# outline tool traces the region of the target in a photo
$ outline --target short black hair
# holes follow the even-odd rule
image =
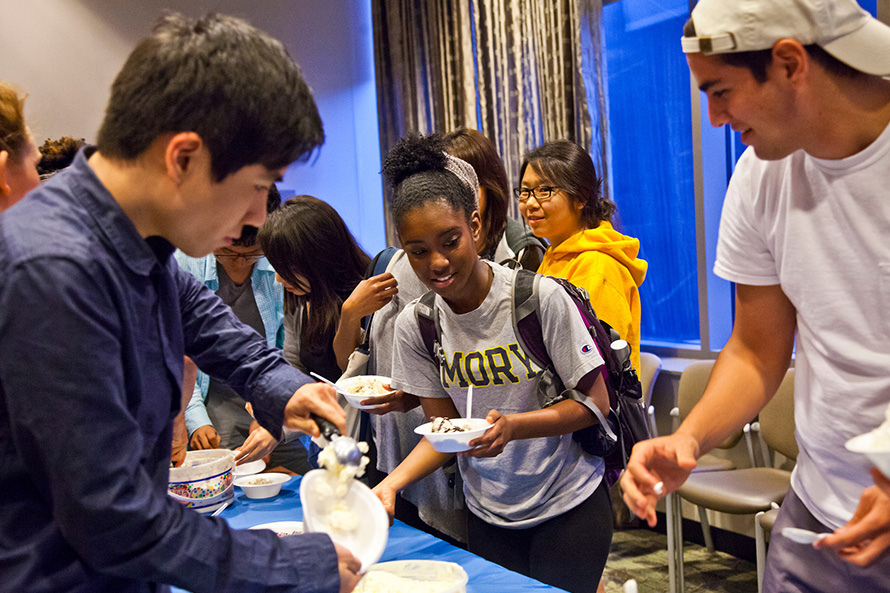
[[[735,52],[714,54],[720,57],[721,61],[728,65],[748,69],[755,81],[761,84],[767,81],[767,69],[772,63],[772,49]],[[804,47],[811,59],[818,64],[829,73],[844,78],[854,78],[866,75],[834,57],[817,44],[809,44]],[[691,17],[684,26],[683,37],[695,37],[697,33]]]
[[[520,183],[528,166],[532,166],[541,178],[564,191],[574,200],[582,205],[581,218],[587,228],[596,228],[600,222],[611,222],[616,207],[614,203],[601,195],[602,180],[598,175],[590,154],[580,146],[568,140],[558,140],[546,143],[526,154],[520,170]]]
[[[435,134],[424,136],[417,133],[409,133],[398,141],[396,145],[388,152],[383,164],[383,173],[393,186],[392,207],[393,219],[397,230],[408,212],[432,202],[443,201],[457,211],[463,211],[469,224],[473,213],[477,208],[477,197],[469,186],[445,168],[448,157],[445,153],[446,145],[441,135]]]
[[[114,82],[97,143],[100,152],[110,158],[133,160],[142,154],[160,135],[167,133],[196,132],[210,151],[213,176],[218,181],[248,165],[261,164],[270,169],[278,169],[309,155],[324,142],[322,123],[310,90],[298,66],[281,43],[240,19],[223,15],[211,14],[196,20],[173,12],[161,18],[152,35],[139,43],[130,55]]]
[[[245,225],[242,229],[240,237],[232,242],[233,246],[251,247],[257,243],[258,228],[250,225]],[[275,184],[272,183],[267,198],[267,203],[266,214],[270,215],[281,207],[281,196]]]

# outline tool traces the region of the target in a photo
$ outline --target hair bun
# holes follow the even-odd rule
[[[429,171],[440,171],[445,170],[447,158],[445,152],[445,141],[438,133],[425,136],[415,132],[411,132],[406,135],[390,150],[383,163],[382,172],[394,187],[398,185],[407,178],[418,173]]]

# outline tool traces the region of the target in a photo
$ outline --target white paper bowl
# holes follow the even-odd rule
[[[465,570],[458,564],[451,562],[428,560],[407,560],[380,563],[371,566],[368,572],[355,588],[353,593],[367,593],[371,591],[387,590],[393,593],[418,590],[421,583],[425,583],[427,587],[435,582],[442,583],[442,589],[437,588],[435,593],[465,593],[468,580],[468,576]],[[385,577],[392,574],[396,579]]]
[[[339,380],[336,384],[338,393],[344,396],[350,405],[355,408],[361,410],[367,410],[375,408],[379,406],[362,406],[360,402],[371,397],[378,397],[395,393],[395,390],[383,391],[372,394],[357,394],[352,392],[356,385],[365,381],[378,380],[385,384],[389,384],[391,380],[389,377],[374,375],[362,375]]]
[[[266,463],[261,459],[259,459],[254,461],[234,466],[234,474],[236,478],[238,477],[256,474],[263,471],[266,467]]]
[[[869,433],[852,438],[846,442],[845,447],[850,451],[858,453],[865,454],[872,463],[886,476],[890,477],[890,447],[878,448],[874,447],[873,436]]]
[[[284,537],[292,535],[296,535],[304,532],[303,525],[301,521],[280,521],[276,522],[266,523],[250,527],[251,530],[266,529],[272,530],[280,537]]]
[[[335,543],[342,545],[351,551],[361,562],[363,571],[378,561],[382,555],[388,538],[389,517],[380,500],[366,485],[357,480],[352,480],[344,499],[347,507],[354,512],[358,520],[357,528],[349,532],[338,531],[330,526],[328,519],[328,510],[336,502],[335,498],[321,494],[318,488],[320,482],[327,482],[327,470],[312,470],[303,476],[300,488],[300,497],[303,509],[303,524],[305,532],[320,532],[327,533]]]
[[[484,418],[456,418],[450,419],[453,424],[469,426],[470,430],[462,432],[440,433],[432,433],[432,422],[416,427],[414,432],[427,438],[435,450],[444,453],[454,453],[467,451],[473,448],[467,444],[472,440],[482,436],[492,425]]]
[[[241,477],[235,479],[234,484],[242,490],[248,498],[257,499],[261,499],[273,497],[279,494],[283,484],[289,480],[291,476],[281,473],[270,472],[270,473],[255,474]],[[258,482],[270,482],[268,483],[256,483]]]

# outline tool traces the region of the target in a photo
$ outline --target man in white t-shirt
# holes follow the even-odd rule
[[[771,540],[764,591],[890,591],[890,496],[872,484],[867,459],[844,449],[845,440],[879,426],[890,399],[890,82],[890,30],[849,0],[701,0],[694,10],[681,39],[693,77],[708,97],[710,121],[715,126],[730,125],[750,147],[741,158],[729,186],[722,216],[715,273],[737,284],[735,325],[730,339],[720,355],[704,397],[675,434],[636,445],[622,484],[629,507],[654,525],[656,498],[679,487],[702,455],[754,417],[773,395],[788,368],[797,335],[795,417],[800,454],[774,533],[789,525],[833,533],[814,547],[797,545],[778,535]]]

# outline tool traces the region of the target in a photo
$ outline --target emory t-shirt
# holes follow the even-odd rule
[[[424,347],[415,315],[416,300],[397,318],[392,387],[421,397],[451,398],[458,410],[465,410],[467,387],[474,385],[474,417],[485,417],[491,408],[508,415],[542,408],[534,380],[539,368],[530,361],[519,345],[511,320],[513,271],[487,262],[495,273],[489,294],[478,308],[465,314],[457,314],[437,295],[435,305],[439,311],[446,362],[442,384],[438,367]],[[528,528],[568,511],[586,500],[600,484],[604,468],[602,460],[584,452],[568,433],[560,436],[511,441],[499,456],[488,458],[458,457],[468,509],[488,523],[509,528]],[[541,321],[545,345],[566,387],[575,387],[580,379],[603,363],[575,306],[563,289],[550,279],[542,278],[540,282]]]
[[[762,161],[749,149],[741,157],[729,187],[721,220],[715,274],[739,284],[763,286],[779,284],[797,311],[797,348],[795,380],[795,424],[800,452],[792,479],[792,488],[816,518],[834,529],[851,519],[863,489],[872,483],[865,456],[847,451],[843,445],[849,438],[872,430],[881,423],[890,400],[890,176],[890,126],[874,142],[860,153],[841,160],[818,160],[800,150],[779,161]]]

